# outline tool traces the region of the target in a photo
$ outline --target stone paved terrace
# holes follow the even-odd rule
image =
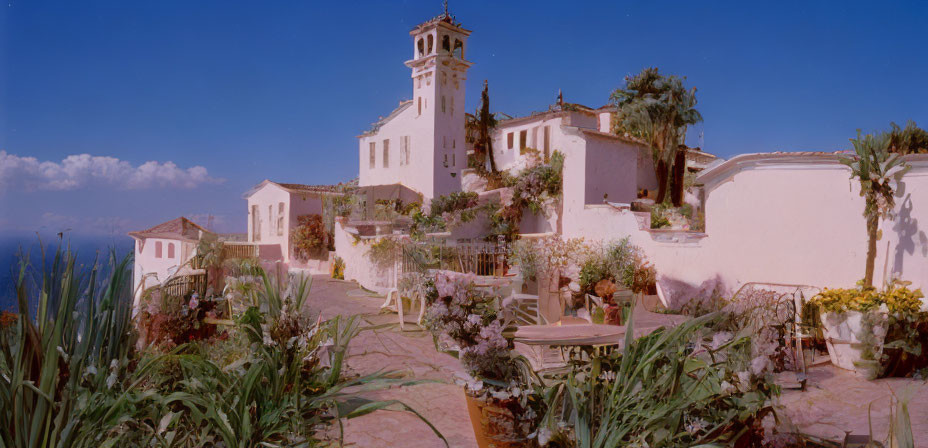
[[[802,432],[835,440],[841,440],[846,433],[865,435],[869,434],[868,408],[872,402],[871,414],[875,441],[882,441],[886,438],[889,421],[891,390],[898,394],[910,388],[913,396],[909,404],[909,412],[916,447],[928,448],[928,383],[920,380],[897,378],[889,378],[869,381],[858,376],[854,373],[826,364],[809,369],[808,389],[804,392],[796,390],[785,390],[779,399],[787,408],[787,413],[792,421]]]
[[[397,326],[370,331],[364,331],[351,342],[348,363],[349,373],[367,374],[382,370],[392,370],[406,373],[413,378],[439,381],[367,394],[370,399],[400,399],[428,418],[446,438],[451,448],[477,448],[462,389],[453,382],[453,375],[464,371],[456,358],[436,351],[431,335],[411,324],[402,333]],[[394,411],[380,411],[344,422],[345,446],[362,447],[392,447],[429,448],[446,446],[427,425],[409,413]],[[324,319],[339,315],[360,315],[364,319],[362,326],[397,322],[396,314],[378,314],[383,298],[372,296],[359,289],[356,284],[342,281],[329,280],[324,276],[314,276],[312,289],[307,305],[312,313],[321,313]]]
[[[452,448],[471,448],[476,446],[461,387],[453,383],[454,374],[462,371],[460,363],[452,356],[436,352],[431,336],[412,325],[403,333],[396,326],[363,332],[352,341],[348,364],[350,373],[370,373],[379,370],[397,370],[420,379],[428,379],[436,382],[378,392],[369,397],[379,399],[400,399],[427,417],[443,433]],[[803,432],[838,440],[848,433],[868,435],[868,407],[872,401],[872,418],[875,438],[882,441],[885,437],[888,425],[890,389],[898,391],[907,387],[914,389],[914,396],[909,406],[916,446],[928,448],[928,383],[919,380],[901,379],[864,380],[851,373],[827,364],[809,369],[808,391],[785,390],[779,401],[786,406],[789,417]],[[391,411],[381,411],[345,422],[345,445],[357,447],[399,447],[420,448],[443,447],[442,443],[423,422],[408,413]],[[377,325],[396,322],[396,314],[378,314],[383,299],[364,292],[354,283],[330,280],[323,276],[315,276],[308,305],[310,311],[328,318],[338,315],[361,315],[366,324]]]

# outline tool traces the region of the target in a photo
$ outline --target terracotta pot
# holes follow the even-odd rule
[[[481,398],[465,393],[468,411],[474,431],[476,441],[479,448],[527,448],[532,446],[530,440],[515,440],[510,428],[516,419],[508,409],[502,408]]]

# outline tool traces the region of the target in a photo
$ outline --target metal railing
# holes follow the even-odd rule
[[[430,269],[438,269],[466,273],[472,273],[483,276],[502,276],[507,272],[510,249],[509,244],[475,243],[467,243],[454,245],[426,244],[415,244],[405,245],[402,250],[400,265],[400,272],[424,272]]]

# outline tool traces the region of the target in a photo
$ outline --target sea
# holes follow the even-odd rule
[[[42,269],[43,253],[42,249],[44,245],[46,262],[50,266],[59,243],[70,248],[75,255],[77,264],[88,270],[92,267],[95,261],[106,267],[112,250],[116,250],[117,257],[121,259],[133,250],[133,240],[128,236],[108,235],[104,236],[92,235],[54,235],[36,235],[20,234],[18,235],[0,235],[0,311],[17,311],[16,284],[22,262],[27,262],[27,285],[36,285]]]

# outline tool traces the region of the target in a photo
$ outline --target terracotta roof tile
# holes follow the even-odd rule
[[[162,223],[142,231],[130,232],[129,235],[136,238],[158,238],[188,240],[197,241],[200,237],[200,232],[212,233],[210,231],[202,227],[190,220],[184,217],[180,217],[173,220]]]

